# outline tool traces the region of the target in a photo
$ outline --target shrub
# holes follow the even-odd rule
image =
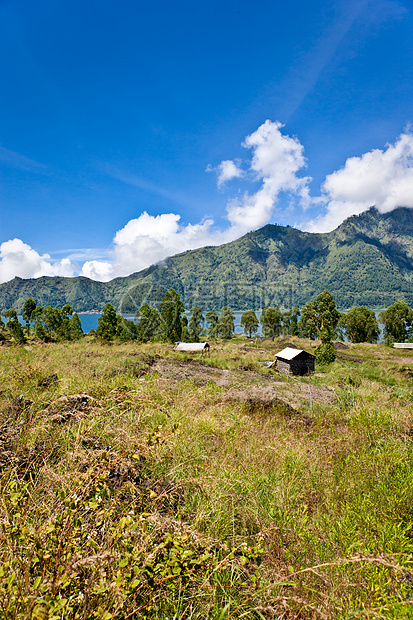
[[[316,361],[318,364],[325,365],[329,364],[335,361],[336,357],[336,353],[334,348],[331,343],[322,343],[317,347],[315,351]]]

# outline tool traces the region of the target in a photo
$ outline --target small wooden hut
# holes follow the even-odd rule
[[[279,371],[285,374],[298,375],[314,374],[315,366],[315,357],[314,355],[303,350],[288,347],[276,354],[276,366]]]

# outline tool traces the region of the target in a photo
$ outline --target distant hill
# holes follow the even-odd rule
[[[373,308],[386,307],[400,298],[413,305],[413,210],[401,208],[384,215],[373,208],[358,216],[352,216],[330,233],[308,233],[286,226],[268,225],[227,244],[188,251],[171,257],[142,271],[104,283],[85,278],[43,277],[36,279],[15,278],[11,281],[0,285],[0,310],[13,307],[20,313],[26,299],[31,297],[40,305],[61,306],[67,302],[78,312],[102,309],[106,302],[111,302],[120,311],[135,313],[143,301],[156,306],[166,290],[173,286],[184,300],[186,309],[196,305],[205,309],[218,309],[227,304],[234,309],[260,308],[266,305],[301,306],[326,288],[331,291],[341,309],[363,304]]]

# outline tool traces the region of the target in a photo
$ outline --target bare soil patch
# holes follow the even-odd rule
[[[412,365],[413,367],[413,358],[401,357],[389,357],[388,360],[394,362],[403,363],[407,365]]]
[[[196,385],[202,386],[211,381],[227,390],[227,397],[234,400],[246,402],[250,399],[255,399],[263,403],[272,403],[280,400],[294,408],[299,408],[304,402],[328,404],[332,404],[335,399],[334,391],[323,387],[315,386],[296,380],[286,380],[266,374],[262,374],[249,370],[230,370],[217,368],[205,365],[202,361],[194,360],[183,361],[168,359],[161,359],[151,367],[151,372],[155,372],[168,381],[176,382],[190,380]]]
[[[303,403],[311,403],[332,404],[335,400],[335,395],[333,391],[316,386],[310,386],[308,383],[296,382],[287,384],[282,382],[265,383],[256,385],[250,385],[246,387],[237,387],[229,390],[230,397],[240,400],[257,399],[269,403],[275,403],[280,400],[294,409],[299,409]]]
[[[360,358],[356,358],[346,354],[337,353],[337,358],[341,360],[350,361],[356,363],[361,363],[364,361]]]

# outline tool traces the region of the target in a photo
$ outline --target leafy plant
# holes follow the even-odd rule
[[[217,328],[217,332],[218,336],[225,339],[230,339],[234,332],[234,325],[235,317],[230,307],[225,305],[221,310],[218,317]]]
[[[301,316],[299,324],[299,328],[302,334],[312,339],[319,338],[323,344],[331,342],[340,318],[340,314],[336,307],[334,299],[329,291],[326,290],[317,296],[316,300],[306,303],[302,309]]]
[[[248,310],[242,314],[240,323],[244,328],[244,332],[251,338],[252,334],[257,332],[259,324],[256,314],[253,310]]]
[[[326,365],[330,364],[335,361],[336,357],[336,353],[334,347],[330,342],[322,342],[315,350],[316,362],[322,365]]]
[[[404,342],[413,335],[413,310],[405,301],[398,301],[379,314],[379,319],[384,325],[384,333],[386,345],[392,342]]]

